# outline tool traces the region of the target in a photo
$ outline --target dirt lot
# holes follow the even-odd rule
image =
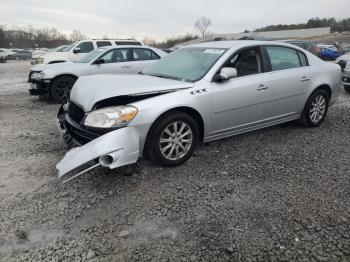
[[[320,128],[308,129],[292,124],[274,127],[201,146],[192,159],[182,166],[170,169],[156,167],[145,161],[141,161],[132,175],[101,169],[65,185],[60,185],[57,180],[55,165],[64,155],[67,150],[61,141],[56,128],[55,117],[59,105],[28,96],[27,74],[30,66],[28,62],[11,62],[0,66],[0,261],[267,261],[350,261],[350,96],[343,91],[335,106],[330,109],[328,117]]]

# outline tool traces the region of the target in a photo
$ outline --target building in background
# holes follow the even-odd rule
[[[215,34],[204,36],[204,37],[189,41],[176,45],[177,48],[188,45],[192,44],[205,42],[212,41],[235,40],[246,40],[250,39],[259,40],[271,40],[294,39],[300,39],[298,38],[304,39],[316,37],[322,37],[320,36],[330,35],[331,27],[323,27],[321,28],[300,29],[292,30],[283,30],[275,31],[255,32],[239,33],[225,34]]]

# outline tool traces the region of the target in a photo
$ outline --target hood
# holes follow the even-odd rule
[[[73,62],[63,62],[61,63],[45,64],[40,64],[34,65],[31,69],[31,71],[40,71],[40,72],[44,70],[49,70],[49,69],[65,67],[69,65],[76,64]]]
[[[194,83],[185,82],[157,77],[142,75],[93,75],[89,76],[84,76],[79,78],[71,91],[70,100],[82,106],[86,112],[91,110],[95,103],[105,99],[125,95],[131,95],[171,90],[189,88],[194,86]]]
[[[68,52],[48,52],[46,53],[41,55],[42,58],[44,58],[44,62],[51,61],[51,60],[64,59],[69,59],[69,57],[70,53]]]

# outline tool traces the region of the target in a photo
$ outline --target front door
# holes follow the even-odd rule
[[[131,49],[127,48],[120,48],[116,49],[113,49],[107,52],[96,60],[102,60],[103,58],[104,63],[100,63],[100,64],[93,63],[93,64],[91,69],[93,74],[128,74],[132,73],[132,64]]]
[[[263,123],[266,118],[266,107],[272,98],[269,86],[270,85],[268,76],[265,72],[260,48],[254,47],[242,51],[233,55],[223,67],[235,67],[238,73],[237,77],[223,82],[213,82],[211,86],[212,98],[212,122],[213,132],[208,136],[217,137],[224,136],[232,133],[250,129]]]

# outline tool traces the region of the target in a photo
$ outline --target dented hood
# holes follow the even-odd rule
[[[189,88],[195,84],[192,83],[144,75],[92,75],[90,76],[84,76],[79,78],[72,89],[70,96],[70,100],[82,106],[85,111],[90,111],[96,102],[109,98],[125,95],[132,95],[153,92],[160,92],[169,90]]]

